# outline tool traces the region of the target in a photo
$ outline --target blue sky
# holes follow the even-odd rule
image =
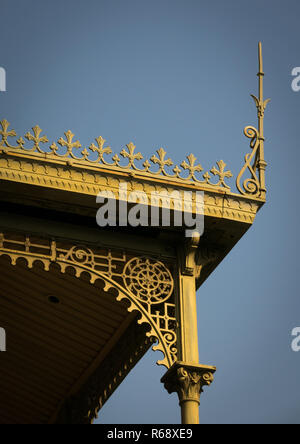
[[[291,330],[300,325],[300,305],[298,281],[299,217],[299,126],[300,94],[291,90],[291,70],[300,64],[299,1],[257,0],[183,0],[54,0],[50,2],[34,0],[1,0],[0,65],[7,71],[7,93],[0,93],[0,117],[8,119],[20,135],[38,123],[50,140],[56,140],[70,128],[85,146],[101,134],[116,152],[131,140],[142,153],[149,156],[162,145],[177,163],[192,151],[207,170],[222,158],[236,176],[248,150],[248,140],[243,135],[243,127],[256,123],[256,110],[249,93],[257,94],[257,41],[263,41],[265,80],[265,97],[271,97],[265,120],[268,201],[259,214],[253,226],[198,292],[198,306],[200,363],[218,367],[214,384],[203,392],[200,409],[201,423],[300,423],[300,354],[291,351]],[[100,413],[101,423],[175,423],[181,421],[176,395],[167,395],[159,381],[165,369],[154,364],[161,354],[149,352],[114,394]]]

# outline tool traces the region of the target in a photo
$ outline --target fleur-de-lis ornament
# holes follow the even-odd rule
[[[222,185],[226,188],[231,188],[224,182],[225,178],[230,178],[233,176],[231,171],[229,170],[225,171],[226,163],[222,160],[221,160],[217,162],[218,169],[215,167],[214,167],[210,170],[212,174],[219,176],[219,182],[215,185],[219,186],[223,186]]]
[[[129,163],[127,167],[131,167],[135,169],[137,169],[135,165],[135,160],[142,160],[143,158],[142,154],[140,152],[136,153],[135,152],[136,147],[131,141],[130,143],[126,145],[128,149],[128,151],[127,152],[124,148],[120,153],[125,159],[126,157],[129,161]]]
[[[254,100],[255,104],[257,108],[258,118],[262,118],[264,117],[264,113],[267,105],[270,101],[272,99],[267,99],[263,101],[257,98],[255,95],[251,94],[251,96]]]
[[[167,174],[165,171],[165,166],[171,166],[173,165],[173,161],[170,158],[166,159],[165,158],[167,153],[166,152],[163,148],[161,148],[156,151],[159,157],[158,157],[155,155],[152,156],[151,159],[152,162],[159,165],[159,171],[156,173],[158,174],[162,173]]]
[[[32,128],[34,134],[33,135],[29,132],[26,133],[25,138],[30,141],[33,141],[34,143],[32,149],[28,149],[28,151],[34,151],[36,150],[40,152],[40,153],[44,153],[44,152],[40,147],[40,143],[48,143],[49,141],[47,137],[45,136],[40,137],[42,130],[38,125],[37,125]]]
[[[189,177],[186,179],[191,179],[191,178],[197,181],[197,179],[195,176],[195,172],[201,172],[203,169],[201,165],[199,164],[196,165],[196,162],[197,158],[192,154],[190,154],[187,158],[189,162],[183,161],[180,166],[186,170],[189,170]]]
[[[65,140],[61,137],[58,141],[58,143],[62,146],[67,148],[67,154],[71,155],[74,159],[75,156],[73,154],[73,148],[81,148],[81,145],[79,141],[77,141],[73,142],[74,135],[69,129],[68,131],[64,133],[66,138],[66,140]]]
[[[11,130],[9,131],[8,129],[10,125],[10,123],[5,119],[0,122],[1,124],[2,130],[0,130],[0,134],[2,138],[2,139],[0,142],[0,147],[4,146],[8,147],[12,147],[11,146],[8,142],[8,137],[16,137],[16,133],[15,130]]]
[[[89,149],[93,152],[97,152],[98,154],[98,158],[92,162],[98,162],[106,164],[108,164],[104,158],[104,154],[111,154],[112,152],[111,148],[109,147],[104,147],[106,140],[100,136],[101,137],[96,138],[97,146],[93,143],[90,145]]]

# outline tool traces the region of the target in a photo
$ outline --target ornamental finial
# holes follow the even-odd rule
[[[239,191],[245,195],[252,195],[252,197],[258,197],[264,200],[266,196],[265,175],[265,170],[267,165],[264,158],[264,114],[266,107],[270,100],[271,99],[264,100],[263,93],[263,84],[264,74],[263,67],[262,44],[260,41],[258,47],[258,56],[259,68],[257,76],[258,76],[258,84],[259,88],[258,99],[255,95],[251,95],[255,102],[257,108],[258,122],[258,129],[248,125],[244,130],[245,136],[251,139],[250,144],[251,152],[245,156],[245,163],[237,178],[236,184]],[[246,179],[241,185],[241,179],[247,168],[251,172],[251,178]]]
[[[270,99],[268,99],[264,101],[263,94],[263,81],[264,77],[263,64],[262,47],[262,43],[260,42],[259,42],[258,47],[259,70],[257,75],[259,80],[259,98],[258,98],[254,95],[251,94],[255,102],[258,112],[258,122],[260,137],[263,137],[263,126],[264,112],[268,103],[269,103]]]

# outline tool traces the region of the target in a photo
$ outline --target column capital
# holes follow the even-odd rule
[[[200,404],[200,395],[203,391],[203,386],[208,386],[213,382],[216,369],[216,367],[195,364],[191,364],[179,361],[176,361],[173,365],[162,378],[161,381],[169,393],[177,392],[180,405],[181,405],[187,401],[194,401]]]

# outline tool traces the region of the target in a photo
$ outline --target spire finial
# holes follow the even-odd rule
[[[267,165],[264,158],[264,113],[267,105],[270,99],[264,100],[263,93],[263,82],[264,76],[263,67],[262,44],[260,41],[258,44],[258,55],[259,69],[257,73],[259,86],[258,99],[255,95],[251,95],[255,102],[257,108],[258,122],[258,129],[251,126],[246,127],[244,130],[245,136],[251,139],[250,147],[251,145],[252,152],[245,157],[245,163],[237,178],[237,189],[243,194],[248,194],[265,199],[266,195],[265,176],[265,170]],[[242,185],[240,181],[247,168],[251,173],[251,178],[244,181]],[[257,176],[257,170],[259,176]]]
[[[258,52],[259,70],[257,75],[259,80],[259,98],[258,98],[254,95],[251,94],[255,102],[257,108],[258,114],[258,125],[259,133],[260,137],[264,137],[263,132],[263,127],[264,113],[267,105],[270,100],[271,99],[268,99],[264,101],[263,94],[263,80],[264,76],[263,67],[262,43],[260,41],[258,44]]]

